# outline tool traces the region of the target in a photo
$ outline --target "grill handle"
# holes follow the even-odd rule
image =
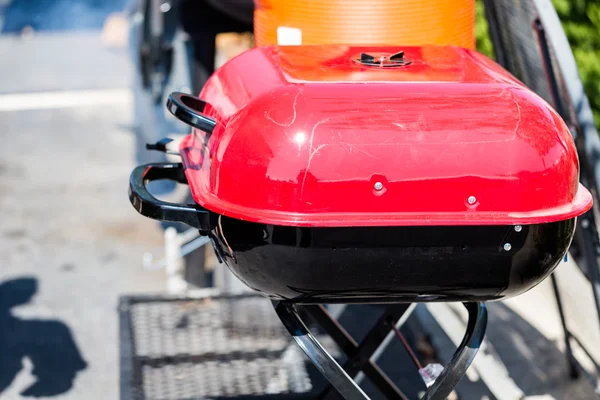
[[[159,200],[150,194],[146,188],[146,184],[151,181],[166,179],[184,184],[188,184],[182,164],[178,163],[156,163],[139,166],[134,169],[130,177],[129,194],[130,201],[133,206],[140,214],[152,219],[162,221],[181,222],[199,230],[201,234],[208,234],[210,230],[210,212],[195,203],[190,205],[170,203]]]
[[[169,95],[167,102],[167,109],[178,119],[186,124],[201,130],[207,133],[211,134],[216,125],[216,120],[204,114],[207,103],[199,98],[180,92],[174,92]]]

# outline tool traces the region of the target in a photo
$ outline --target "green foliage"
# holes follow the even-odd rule
[[[600,125],[600,0],[552,0],[559,16],[572,48],[586,92],[592,106],[596,120],[596,125]],[[492,44],[487,32],[488,28],[484,13],[483,5],[481,0],[477,0],[477,12],[476,37],[478,50],[489,56],[493,55]]]
[[[476,0],[476,23],[475,28],[476,46],[479,52],[493,59],[493,46],[490,38],[488,32],[489,27],[484,13],[484,8],[482,0]]]

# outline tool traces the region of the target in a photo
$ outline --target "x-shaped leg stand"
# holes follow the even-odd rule
[[[349,358],[343,369],[321,345],[308,329],[300,317],[293,303],[273,301],[276,312],[288,331],[316,367],[345,400],[371,400],[352,378],[361,370],[388,399],[409,400],[372,360],[371,356],[380,346],[391,329],[389,321],[398,321],[408,308],[409,304],[396,304],[388,306],[384,313],[359,345],[328,312],[322,305],[305,307]],[[487,311],[484,303],[465,303],[469,316],[467,330],[462,342],[458,347],[454,355],[442,373],[426,393],[422,400],[445,400],[465,374],[476,354],[484,337],[487,320]],[[334,390],[328,390],[319,399],[324,400],[332,400],[338,397]]]

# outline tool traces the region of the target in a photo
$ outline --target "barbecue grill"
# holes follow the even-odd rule
[[[154,219],[183,222],[211,237],[217,255],[245,284],[271,298],[290,332],[309,338],[293,309],[293,304],[456,301],[477,302],[502,299],[528,291],[549,275],[565,255],[574,234],[576,217],[591,209],[592,196],[579,182],[579,163],[571,134],[559,115],[543,100],[496,63],[475,51],[451,46],[394,47],[321,45],[317,46],[269,46],[252,49],[228,62],[211,77],[198,97],[175,92],[166,104],[171,113],[194,128],[178,149],[183,163],[144,165],[133,170],[129,198],[139,213]],[[196,205],[167,204],[152,197],[145,188],[147,181],[166,179],[189,184]],[[463,345],[476,348],[484,332],[485,308],[467,304],[473,319]],[[468,366],[470,359],[462,348],[451,366]],[[347,398],[362,398],[355,387],[342,389],[336,386]],[[313,346],[313,354],[321,354],[317,344],[297,338],[306,347]],[[334,383],[335,378],[326,367],[322,372]],[[166,140],[153,146],[166,151]]]

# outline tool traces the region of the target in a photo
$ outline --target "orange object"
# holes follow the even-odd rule
[[[255,0],[255,39],[258,46],[274,44],[302,44],[405,45],[455,45],[471,49],[475,47],[474,27],[475,21],[475,0]]]

